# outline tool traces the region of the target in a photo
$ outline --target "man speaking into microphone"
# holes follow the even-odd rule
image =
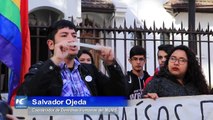
[[[29,72],[25,76],[25,80],[18,90],[18,95],[35,96],[64,96],[69,97],[100,96],[126,96],[126,85],[124,76],[121,68],[114,58],[113,52],[111,48],[102,46],[97,50],[99,54],[108,73],[108,77],[104,74],[93,65],[89,64],[81,64],[76,57],[79,46],[71,44],[77,42],[77,31],[75,25],[71,21],[65,20],[58,21],[49,28],[49,33],[47,43],[49,50],[53,51],[53,55],[48,60],[43,62],[39,62],[31,66]]]

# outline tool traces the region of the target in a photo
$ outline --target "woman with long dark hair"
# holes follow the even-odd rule
[[[208,86],[206,82],[206,80],[203,74],[201,66],[200,66],[195,54],[186,46],[182,45],[175,47],[168,56],[168,58],[165,63],[164,67],[160,70],[159,74],[154,77],[152,81],[148,84],[144,90],[144,97],[147,97],[155,99],[159,97],[176,96],[197,95],[205,94],[209,94]]]
[[[78,59],[79,59],[80,63],[93,64],[94,64],[94,62],[92,54],[90,53],[91,52],[85,49],[82,49],[81,51],[80,49],[77,55]]]

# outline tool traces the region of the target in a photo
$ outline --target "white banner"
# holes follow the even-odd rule
[[[134,100],[128,101],[129,106],[116,108],[114,107],[87,107],[89,108],[81,107],[76,108],[74,107],[54,108],[48,107],[50,108],[42,108],[36,107],[38,108],[18,109],[14,109],[15,116],[21,116],[26,118],[26,120],[34,120],[32,119],[39,120],[213,120],[213,95],[203,95],[199,96],[195,96],[173,97],[167,97],[156,99],[158,100],[146,99]]]

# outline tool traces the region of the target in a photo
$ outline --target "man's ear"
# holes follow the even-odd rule
[[[47,43],[48,47],[50,50],[54,50],[54,41],[49,39],[48,38]]]

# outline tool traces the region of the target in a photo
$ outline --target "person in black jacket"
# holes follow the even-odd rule
[[[143,68],[146,62],[146,50],[140,46],[135,46],[131,48],[129,57],[129,61],[132,66],[132,70],[127,72],[126,78],[128,81],[128,98],[131,99],[138,99],[142,98],[143,94],[143,88],[145,81],[150,75],[149,76],[148,72],[144,71]]]
[[[51,26],[49,30],[49,34],[47,43],[50,50],[54,52],[51,58],[44,62],[39,62],[31,66],[29,72],[25,76],[25,80],[21,86],[20,86],[17,95],[38,96],[126,96],[126,84],[125,77],[119,65],[115,60],[113,52],[111,48],[102,46],[100,50],[98,50],[108,73],[108,76],[107,76],[97,69],[94,65],[90,64],[82,64],[77,60],[76,56],[78,52],[78,47],[72,44],[73,42],[77,42],[77,37],[76,28],[74,24],[70,21],[66,20],[60,20]]]

